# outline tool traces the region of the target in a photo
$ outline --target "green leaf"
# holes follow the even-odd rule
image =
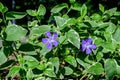
[[[91,65],[87,63],[79,58],[76,59],[78,63],[86,69]]]
[[[76,23],[76,19],[72,18],[66,19],[59,16],[56,16],[54,17],[58,28],[61,30],[68,26],[73,25],[77,24]]]
[[[120,31],[120,27],[119,25],[113,35],[113,37],[119,44],[120,42],[120,36],[119,38]]]
[[[39,64],[39,62],[31,60],[27,61],[25,63],[26,67],[27,65],[26,69],[32,68],[31,69],[37,68],[37,67]]]
[[[20,66],[13,66],[12,69],[11,67],[7,76],[8,77],[13,77],[17,74],[18,74],[20,70]]]
[[[116,48],[116,44],[112,42],[103,42],[101,46],[106,50],[104,51],[114,51]],[[112,47],[111,48],[111,46],[112,46]]]
[[[37,11],[29,9],[30,10],[26,10],[27,14],[29,14],[31,16],[37,16],[37,14],[38,16]]]
[[[59,16],[56,16],[54,17],[57,25],[59,27],[63,26],[63,24],[67,21],[65,19]]]
[[[53,7],[51,10],[52,13],[59,13],[62,9],[67,8],[68,8],[68,4],[64,3],[60,4],[59,4]]]
[[[92,15],[91,18],[96,21],[99,21],[103,18],[98,14],[96,13]]]
[[[27,79],[28,80],[32,80],[34,76],[34,75],[31,68],[28,69],[30,70],[28,70],[26,75]]]
[[[45,44],[41,43],[42,50],[40,51],[41,55],[45,56],[47,53],[51,51],[52,50],[47,49]]]
[[[52,26],[46,25],[40,25],[42,26],[32,27],[32,29],[30,31],[30,37],[33,36],[38,35],[36,36],[40,36],[45,33],[49,31],[50,31],[51,27]]]
[[[104,14],[109,14],[107,15],[112,16],[116,13],[117,9],[118,8],[112,8],[110,9],[105,11]]]
[[[104,6],[101,4],[99,4],[99,9],[103,14],[104,10]]]
[[[83,18],[87,13],[87,8],[85,4],[83,4],[81,8],[81,17]]]
[[[120,66],[118,65],[117,64],[117,68],[116,72],[117,70],[117,75],[120,76]]]
[[[97,27],[98,25],[99,24],[95,21],[85,21],[85,24],[89,27]]]
[[[76,0],[70,0],[68,1],[72,4],[76,2]]]
[[[7,35],[7,36],[6,40],[11,41],[15,41],[23,39],[26,35],[27,32],[28,31],[20,26],[14,25],[8,25],[5,31]]]
[[[113,80],[113,78],[116,74],[116,61],[113,59],[107,59],[105,62],[105,67],[106,79],[111,80]]]
[[[0,62],[0,70],[4,70],[7,69],[12,66],[12,64],[16,61],[12,60],[8,60],[8,61],[4,63],[3,62],[2,66]],[[1,53],[0,52],[0,54],[1,54]],[[1,55],[1,57],[2,57],[2,56]]]
[[[6,56],[3,50],[4,50],[3,47],[0,51],[0,57],[1,55],[0,61],[0,65],[6,62],[7,61],[7,57],[9,56]]]
[[[72,10],[81,11],[81,5],[79,3],[75,3],[73,4],[72,4],[71,8]]]
[[[6,8],[5,6],[2,10],[3,13],[7,12],[8,10],[7,6]]]
[[[23,59],[27,61],[36,61],[38,64],[39,62],[35,57],[31,56],[27,56],[29,55],[25,56],[24,57]]]
[[[65,70],[64,74],[67,75],[71,75],[73,72],[73,70],[69,67],[64,67],[64,72]]]
[[[37,12],[40,17],[41,15],[44,16],[46,12],[46,8],[44,7],[45,6],[41,4],[38,9],[38,12]]]
[[[96,56],[97,61],[100,61],[103,57],[103,53],[102,52],[98,52]]]
[[[114,33],[117,27],[115,24],[110,22],[108,26],[110,27],[107,27],[106,32],[108,32],[112,34],[113,33]]]
[[[77,67],[77,63],[74,57],[70,55],[66,57],[65,60],[67,62],[71,65],[75,67]]]
[[[35,49],[33,45],[28,43],[24,44],[22,44],[19,49],[21,52],[22,50],[22,53],[30,55],[37,55],[37,52],[36,54]]]
[[[26,13],[24,12],[19,12],[9,11],[11,12],[7,12],[6,15],[6,19],[8,20],[21,19],[26,16]]]
[[[0,61],[0,65],[6,62],[9,56],[12,52],[11,53],[10,48],[8,48],[2,47],[0,50],[0,57],[1,55]]]
[[[56,74],[58,72],[60,63],[59,60],[59,58],[57,57],[53,57],[55,58],[50,58],[49,61],[50,62],[54,65],[52,66],[55,66]]]
[[[2,10],[4,7],[4,6],[0,1],[0,12],[2,12]]]
[[[56,77],[56,75],[53,70],[48,68],[48,70],[47,68],[44,72],[44,74],[50,77]]]
[[[79,34],[74,30],[72,29],[68,31],[66,35],[67,35],[67,38],[69,42],[73,44],[73,45],[79,49],[80,47],[80,39]]]
[[[87,69],[87,72],[92,74],[95,75],[99,75],[104,73],[104,70],[101,63],[96,63],[92,65]]]
[[[112,34],[109,32],[104,32],[104,36],[106,40],[106,41],[111,42],[112,38]]]
[[[1,24],[2,20],[0,17],[0,22]]]

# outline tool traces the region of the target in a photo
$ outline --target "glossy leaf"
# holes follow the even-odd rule
[[[32,80],[34,76],[34,75],[31,68],[28,69],[30,70],[28,70],[26,75],[27,79],[28,80]]]
[[[47,68],[44,72],[44,74],[50,77],[56,77],[56,75],[53,70],[48,68],[48,70]]]
[[[120,43],[120,36],[119,38],[120,30],[120,26],[118,26],[114,34],[113,33],[113,38],[118,42]]]
[[[104,70],[101,63],[96,63],[92,65],[87,69],[87,72],[92,74],[95,75],[99,75],[104,73]]]
[[[79,49],[80,47],[80,39],[79,34],[74,30],[72,29],[68,31],[66,35],[67,35],[67,38],[69,42],[73,44],[73,45]]]
[[[50,31],[51,27],[52,26],[46,25],[40,25],[42,26],[34,27],[32,28],[30,32],[30,36],[36,36],[34,35],[38,36],[42,36],[41,35],[46,33],[46,32]]]
[[[20,26],[14,25],[8,25],[5,31],[7,35],[7,36],[6,40],[11,41],[15,41],[23,39],[26,35],[27,32],[28,31]]]
[[[58,72],[60,63],[59,60],[59,58],[57,57],[53,58],[50,58],[49,63],[50,61],[53,65],[54,67],[55,65],[56,74]]]
[[[101,4],[99,4],[99,9],[103,14],[104,10],[104,6]]]
[[[7,76],[8,77],[13,77],[18,74],[20,70],[20,66],[13,66],[10,70]]]
[[[81,8],[81,17],[83,18],[87,13],[87,8],[85,4],[83,4]]]
[[[71,65],[75,67],[77,67],[77,63],[74,57],[70,55],[66,57],[65,60],[67,62]]]
[[[65,74],[64,72],[65,75],[69,75],[73,73],[73,70],[69,67],[64,67]]]
[[[40,16],[41,16],[45,15],[46,11],[46,7],[45,9],[44,5],[41,4],[38,9],[37,15],[38,14]]]
[[[86,69],[91,65],[87,63],[79,58],[76,59],[78,63]]]
[[[113,80],[113,78],[116,74],[116,65],[117,67],[116,62],[114,59],[107,59],[105,62],[105,68],[106,78],[110,80]]]
[[[26,13],[24,12],[19,12],[9,11],[11,12],[7,12],[6,15],[6,19],[9,20],[21,19],[25,17],[26,15]]]
[[[33,45],[28,43],[21,45],[19,49],[21,51],[25,54],[32,55],[37,55],[37,52],[36,54],[35,49]]]
[[[31,16],[37,16],[37,11],[29,9],[30,10],[26,10],[27,14],[29,14]]]
[[[72,10],[81,11],[81,5],[79,3],[75,3],[73,4],[72,4],[71,8]]]
[[[3,50],[5,49],[3,47],[0,51],[0,56],[3,58],[0,58],[0,65],[6,62],[7,60],[8,55],[7,57]]]
[[[0,12],[2,12],[2,10],[4,7],[4,6],[0,1]]]
[[[68,4],[64,3],[60,4],[59,4],[53,7],[51,11],[53,13],[57,13],[61,11],[62,9],[67,8],[68,8]]]

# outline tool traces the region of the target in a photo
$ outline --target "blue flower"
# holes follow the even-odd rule
[[[86,54],[88,54],[92,53],[93,52],[91,51],[96,49],[96,44],[92,44],[92,40],[93,39],[89,38],[86,40],[82,40],[82,44],[81,42],[82,46],[82,52],[86,51]]]
[[[51,50],[53,48],[53,44],[55,47],[58,46],[58,41],[56,40],[58,36],[59,35],[55,32],[54,31],[53,35],[49,32],[47,32],[46,35],[48,38],[42,38],[42,43],[46,44],[46,48]]]

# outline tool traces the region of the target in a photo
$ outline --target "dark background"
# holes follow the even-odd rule
[[[6,6],[8,7],[9,11],[13,11],[24,12],[28,9],[37,9],[40,4],[42,4],[46,7],[47,11],[46,9],[47,12],[44,18],[47,20],[48,20],[51,14],[50,12],[51,8],[52,8],[56,5],[62,3],[68,3],[70,6],[69,0],[0,0],[0,2],[1,2]],[[76,0],[76,2],[77,2],[82,5],[82,4],[86,4],[89,10],[88,11],[88,12],[93,13],[99,12],[99,6],[97,5],[102,4],[105,8],[105,10],[115,7],[117,7],[117,10],[120,11],[120,0]],[[28,21],[33,20],[29,17],[27,16],[21,20],[17,20],[18,25],[19,23],[23,23],[21,24],[28,23],[25,21]],[[75,12],[73,11],[72,12],[71,14],[75,15],[74,14]],[[13,6],[14,4],[14,8]]]

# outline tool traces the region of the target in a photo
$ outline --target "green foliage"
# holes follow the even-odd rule
[[[99,4],[98,8],[99,10],[96,12],[92,10],[92,5],[88,5],[89,1],[83,4],[76,0],[68,0],[70,4],[64,3],[57,4],[51,7],[41,4],[39,5],[37,9],[27,9],[26,12],[22,12],[8,11],[8,8],[6,7],[0,2],[0,16],[1,14],[0,22],[1,26],[0,27],[0,57],[1,55],[0,62],[0,70],[7,70],[9,71],[4,78],[8,79],[13,79],[17,76],[23,80],[34,80],[32,79],[39,80],[61,80],[59,79],[65,80],[72,79],[81,80],[88,79],[92,80],[107,79],[107,80],[120,79],[120,59],[119,61],[120,53],[120,36],[119,38],[120,30],[120,22],[119,20],[120,16],[119,12],[117,8],[113,8],[106,10],[106,6]],[[24,24],[13,23],[13,20],[17,21],[21,20],[26,17],[30,17],[32,19]],[[85,43],[89,41],[82,41],[88,39],[86,38],[91,38],[93,42]],[[85,54],[89,47],[92,52],[90,54]],[[95,43],[97,48],[93,50],[91,47],[95,47]],[[47,48],[52,46],[52,50]],[[47,12],[51,12],[50,16]],[[85,46],[85,50],[82,50]],[[4,74],[0,73],[0,76]],[[47,33],[50,32],[51,34]],[[48,16],[48,18],[45,17]],[[55,0],[50,0],[53,1]]]
[[[80,39],[79,34],[75,31],[71,29],[71,30],[68,31],[67,36],[68,41],[78,48],[79,50],[80,46]]]
[[[18,12],[10,11],[12,12],[7,12],[6,15],[6,19],[9,20],[21,19],[26,16],[26,13],[24,12]]]
[[[59,13],[62,9],[67,8],[68,8],[68,4],[64,3],[60,4],[59,4],[52,8],[51,11],[53,13]]]
[[[26,35],[27,32],[28,31],[20,26],[16,25],[9,25],[7,26],[5,31],[7,35],[6,40],[9,41],[15,41],[23,39]]]

